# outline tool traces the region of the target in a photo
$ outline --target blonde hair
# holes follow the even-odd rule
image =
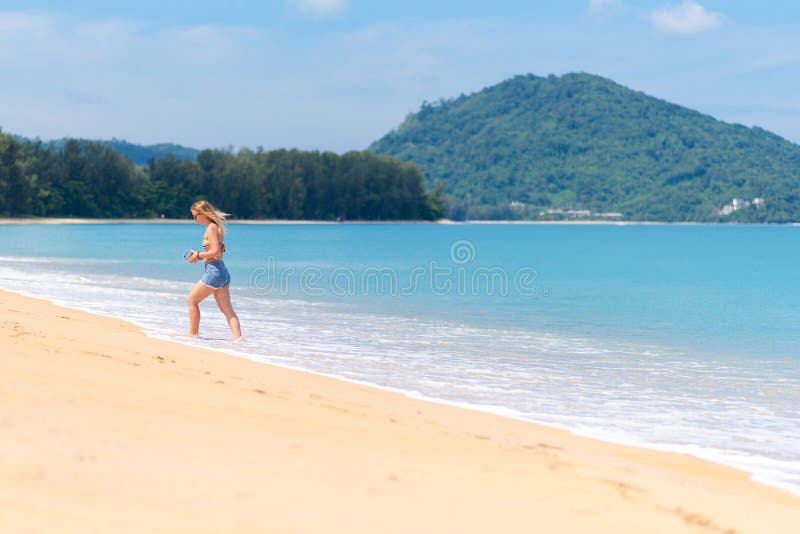
[[[196,212],[204,215],[217,225],[220,238],[223,238],[225,233],[225,225],[226,219],[230,214],[218,210],[210,203],[204,200],[200,200],[192,204],[190,209]]]

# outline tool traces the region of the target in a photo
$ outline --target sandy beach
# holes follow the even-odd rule
[[[453,407],[410,399],[402,395],[146,337],[135,325],[0,291],[0,532],[650,532],[796,532],[800,519],[800,497],[751,481],[746,473],[682,455],[627,447],[579,437],[560,430]]]

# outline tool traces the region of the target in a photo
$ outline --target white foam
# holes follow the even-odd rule
[[[28,257],[0,256],[0,263],[23,264],[27,265],[32,264],[63,265],[89,265],[93,264],[97,265],[102,264],[106,265],[123,263],[122,260],[101,258],[92,259],[88,258],[71,258],[49,257]]]
[[[796,363],[781,361],[723,361],[694,358],[668,348],[625,342],[601,342],[581,336],[564,337],[544,332],[466,326],[445,321],[339,311],[335,305],[284,299],[262,299],[235,294],[235,305],[245,327],[245,340],[232,348],[227,324],[219,313],[203,313],[203,340],[174,338],[174,333],[188,329],[184,300],[193,283],[83,272],[72,273],[57,271],[58,261],[39,269],[26,269],[25,261],[3,262],[0,257],[0,287],[78,309],[131,321],[144,328],[147,335],[174,342],[219,350],[232,355],[405,394],[410,397],[452,405],[569,430],[577,434],[633,445],[690,454],[754,473],[754,479],[800,494],[800,436],[795,429],[800,427],[800,372]],[[204,310],[213,310],[213,302],[204,302]],[[739,435],[750,439],[732,439]]]

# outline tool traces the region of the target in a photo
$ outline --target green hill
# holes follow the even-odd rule
[[[548,77],[518,76],[473,94],[431,104],[425,103],[395,130],[373,144],[370,150],[416,163],[422,169],[429,184],[444,184],[453,218],[519,218],[552,219],[576,217],[621,218],[625,220],[799,222],[800,218],[800,147],[762,129],[730,124],[627,88],[602,77],[582,73]]]
[[[157,161],[171,154],[175,159],[184,160],[195,160],[199,151],[196,149],[168,143],[149,145],[139,145],[115,138],[111,140],[105,140],[95,141],[106,147],[112,149],[126,157],[133,163],[140,166],[147,165],[151,158]],[[42,142],[42,147],[46,149],[50,149],[58,151],[63,151],[64,146],[69,139],[63,138],[61,139],[53,140]],[[17,138],[22,141],[22,138]]]

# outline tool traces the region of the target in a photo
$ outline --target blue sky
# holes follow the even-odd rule
[[[423,102],[472,93],[517,74],[545,75],[581,71],[605,76],[634,89],[707,113],[726,121],[761,126],[800,144],[800,2],[779,1],[651,0],[475,1],[255,0],[102,2],[83,0],[64,2],[28,0],[0,2],[0,127],[7,132],[45,139],[64,137],[119,138],[139,143],[175,142],[195,147],[291,147],[338,151],[362,149],[393,128]]]

